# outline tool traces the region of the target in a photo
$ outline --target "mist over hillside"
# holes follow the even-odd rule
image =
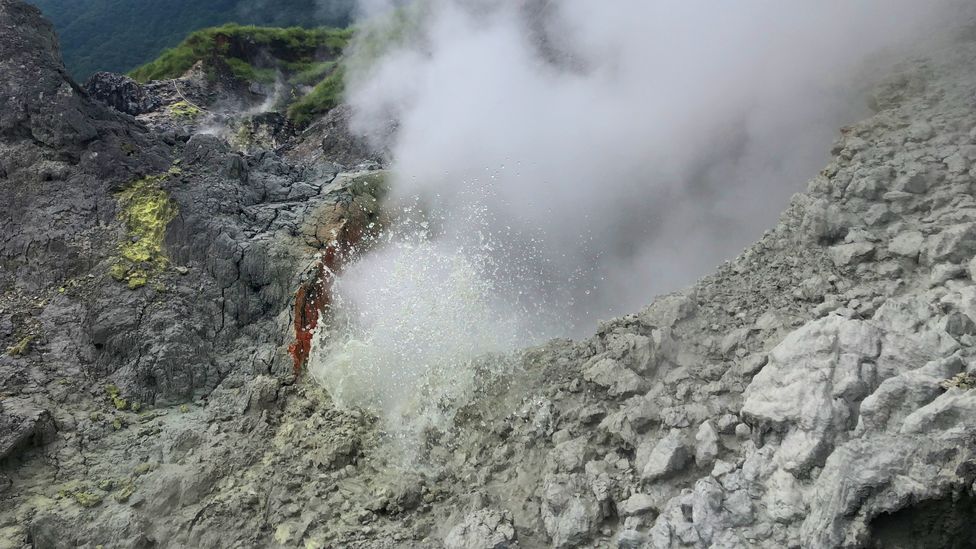
[[[231,22],[279,27],[298,26],[309,27],[320,26],[345,27],[351,22],[356,0],[170,0],[163,2],[147,0],[31,0],[54,24],[59,35],[66,68],[76,80],[82,81],[95,71],[126,72],[155,58],[165,49],[175,46],[194,30]]]

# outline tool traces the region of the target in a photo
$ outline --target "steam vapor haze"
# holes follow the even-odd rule
[[[829,144],[840,126],[866,113],[862,82],[868,61],[915,44],[943,13],[948,2],[911,0],[679,2],[657,0],[526,2],[433,0],[413,6],[419,39],[392,49],[351,80],[349,99],[358,114],[356,129],[376,135],[395,118],[400,126],[392,146],[395,194],[422,197],[437,210],[458,211],[470,196],[466,186],[489,186],[492,194],[484,205],[501,224],[543,239],[547,298],[567,293],[573,301],[571,313],[586,331],[594,319],[637,310],[659,293],[685,286],[743,248],[768,228],[793,194],[824,165]],[[465,239],[464,219],[444,227],[442,238]],[[521,246],[518,237],[502,245]],[[377,0],[362,7],[377,10]]]
[[[582,0],[506,2],[502,1],[422,0],[393,12],[406,21],[377,59],[375,35],[354,49],[346,93],[355,113],[353,128],[391,149],[394,200],[419,205],[432,219],[421,239],[437,241],[431,245],[394,239],[370,253],[353,276],[335,285],[350,320],[346,339],[332,339],[314,367],[322,379],[357,372],[325,384],[355,405],[373,402],[395,417],[420,393],[451,400],[468,389],[460,384],[437,394],[428,377],[454,371],[455,379],[471,379],[469,361],[486,352],[504,352],[546,337],[590,334],[596,320],[640,310],[658,294],[684,287],[758,238],[797,191],[824,166],[831,142],[841,126],[868,114],[865,86],[890,62],[920,48],[928,29],[944,21],[950,0],[819,0],[815,1],[741,0],[734,2],[623,0],[607,3]],[[384,9],[382,0],[360,5],[367,15]],[[387,15],[365,19],[365,28],[398,18]],[[398,128],[389,142],[391,122]]]

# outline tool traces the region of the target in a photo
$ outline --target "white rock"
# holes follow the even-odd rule
[[[858,243],[853,243],[837,245],[829,248],[828,255],[833,263],[838,266],[845,266],[862,262],[869,259],[875,253],[875,246],[867,242],[860,242]]]
[[[678,429],[673,429],[656,444],[647,459],[646,465],[642,469],[641,478],[645,480],[656,480],[679,471],[687,465],[691,455],[684,433]]]
[[[873,204],[864,215],[864,220],[868,226],[875,226],[882,225],[891,221],[896,217],[895,215],[886,204]]]
[[[552,547],[561,548],[574,547],[586,539],[602,518],[599,502],[592,496],[591,488],[583,475],[559,475],[547,475],[543,483],[541,512],[544,525],[552,543]]]
[[[804,516],[806,509],[803,499],[803,492],[802,487],[795,477],[782,469],[777,469],[766,482],[765,502],[767,511],[772,518],[778,522],[785,523],[790,523]]]
[[[969,262],[976,254],[976,223],[965,223],[952,226],[935,235],[929,237],[924,244],[923,257],[928,265],[946,262],[956,263]]]
[[[957,359],[932,362],[921,368],[898,375],[883,381],[875,392],[870,395],[861,403],[859,420],[855,433],[859,436],[872,432],[898,431],[907,416],[931,402],[943,392],[939,385],[941,381],[953,376],[961,370],[963,364]]]
[[[934,265],[929,278],[929,286],[934,287],[943,285],[948,281],[964,277],[966,273],[966,269],[960,265],[949,263]]]
[[[640,549],[646,547],[647,540],[647,536],[639,531],[631,529],[627,529],[620,532],[617,537],[617,545],[618,549]]]
[[[609,394],[613,396],[628,396],[641,392],[645,385],[642,378],[616,360],[609,358],[603,358],[585,370],[583,375],[584,379],[608,389]]]
[[[907,257],[917,259],[922,248],[925,239],[923,234],[918,231],[905,231],[896,236],[889,244],[888,249],[889,253],[894,255]]]
[[[744,343],[747,339],[751,331],[751,328],[741,328],[732,331],[725,335],[722,340],[719,347],[719,351],[723,356],[727,356],[735,349]]]
[[[976,426],[976,391],[952,388],[925,406],[917,410],[905,418],[900,428],[900,432],[904,434],[923,434],[933,432],[940,433],[956,429],[964,429],[971,432]]]
[[[694,295],[688,295],[681,293],[676,293],[657,298],[654,302],[639,313],[638,318],[647,325],[663,328],[668,328],[681,321],[694,315],[697,307]]]
[[[717,419],[716,426],[719,432],[723,434],[730,434],[734,432],[736,426],[739,422],[738,416],[734,414],[726,414]]]
[[[647,494],[635,493],[626,500],[621,503],[618,507],[619,514],[624,517],[627,517],[644,514],[654,510],[655,504],[653,498]]]
[[[468,515],[458,524],[452,528],[444,541],[445,549],[507,549],[515,546],[516,534],[511,518],[508,514],[489,509],[483,509]]]
[[[736,362],[736,372],[744,377],[753,376],[763,368],[768,362],[768,358],[766,354],[762,353],[756,353]]]
[[[769,331],[778,329],[784,325],[784,321],[776,311],[767,311],[756,320],[755,324],[755,328],[759,330]]]
[[[908,129],[908,133],[910,138],[915,141],[926,141],[932,138],[935,132],[932,126],[926,122],[919,121],[912,124]]]
[[[709,420],[701,424],[696,435],[695,458],[696,465],[704,467],[712,463],[715,459],[718,453],[719,448],[718,444],[719,440],[718,433]]]
[[[754,423],[771,425],[787,429],[787,434],[776,457],[789,471],[799,474],[820,462],[829,448],[839,426],[846,424],[853,414],[852,406],[873,391],[879,381],[873,364],[881,352],[881,331],[866,322],[846,319],[838,316],[831,316],[809,323],[790,334],[769,353],[769,363],[754,378],[744,393],[745,401],[740,414]]]

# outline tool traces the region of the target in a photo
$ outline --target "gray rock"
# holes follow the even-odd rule
[[[133,116],[149,112],[159,107],[161,103],[160,98],[149,92],[139,83],[125,75],[102,72],[97,72],[91,76],[85,84],[85,89],[91,97],[119,111]]]
[[[791,472],[802,474],[823,461],[829,453],[838,428],[851,421],[857,403],[873,391],[879,382],[877,368],[874,363],[881,354],[881,331],[868,323],[832,316],[809,323],[792,333],[770,352],[770,363],[755,376],[745,392],[741,415],[755,425],[785,430],[786,435],[776,457],[778,463]]]
[[[914,194],[922,194],[928,191],[931,185],[930,177],[925,172],[919,171],[913,171],[906,175],[899,177],[895,185],[898,190]]]
[[[959,312],[955,312],[950,314],[946,317],[943,329],[949,334],[957,338],[966,335],[976,335],[976,323],[969,316],[964,313]]]
[[[507,549],[517,546],[516,532],[509,515],[492,509],[483,509],[469,514],[458,524],[451,529],[444,541],[446,549]]]
[[[602,517],[601,507],[589,488],[588,484],[581,475],[568,476],[564,475],[555,476],[551,475],[545,479],[542,489],[542,515],[543,523],[554,547],[563,548],[576,546],[588,538]]]
[[[622,530],[617,536],[617,545],[618,549],[640,549],[646,546],[647,536],[639,531],[630,529],[632,530]]]
[[[620,503],[618,507],[618,511],[622,517],[627,517],[645,514],[655,509],[655,503],[653,498],[647,494],[635,493],[626,500]]]
[[[969,171],[970,167],[969,159],[960,152],[957,152],[943,160],[950,174],[956,175],[963,174]]]
[[[926,264],[931,265],[947,262],[952,263],[960,263],[970,261],[976,253],[976,223],[965,223],[950,226],[939,233],[928,238],[924,246],[923,254]]]
[[[15,399],[6,399],[0,402],[0,460],[15,456],[20,452],[31,447],[40,446],[52,441],[56,433],[56,428],[51,414],[46,410],[38,408],[27,401]]]
[[[715,459],[718,453],[719,447],[719,438],[716,430],[710,421],[706,421],[701,424],[695,437],[696,442],[695,449],[695,461],[698,466],[703,467],[711,464]]]
[[[638,314],[641,321],[648,325],[656,327],[669,328],[675,324],[694,315],[697,308],[693,295],[689,296],[683,293],[674,293],[659,298]]]
[[[0,355],[0,448],[7,456],[0,471],[0,537],[38,546],[219,547],[321,546],[404,547],[612,546],[625,547],[829,547],[948,546],[970,534],[976,409],[973,372],[976,285],[955,276],[972,261],[976,201],[971,197],[975,47],[971,33],[938,32],[947,43],[901,65],[872,95],[878,114],[845,129],[830,163],[757,243],[686,291],[659,299],[639,313],[602,323],[596,336],[577,342],[557,340],[509,357],[488,356],[471,372],[471,390],[434,403],[424,391],[397,417],[340,405],[295,367],[286,351],[293,338],[296,290],[316,273],[304,267],[357,210],[381,225],[382,173],[338,173],[374,154],[340,123],[352,113],[347,106],[295,137],[275,114],[244,123],[251,145],[199,134],[199,123],[174,123],[162,108],[130,117],[106,107],[65,78],[52,30],[34,9],[14,0],[0,0],[0,230],[0,350],[30,334],[30,352]],[[119,221],[118,193],[146,175],[165,174],[158,186],[180,210],[164,232],[168,264],[135,291],[107,277],[121,243],[134,241]],[[198,66],[181,79],[144,85],[144,93],[173,102],[176,86],[204,106],[235,98],[219,67]],[[920,539],[894,539],[906,531]]]
[[[924,235],[918,231],[906,231],[899,234],[889,243],[888,250],[890,254],[917,259],[924,243]]]
[[[869,260],[872,258],[875,252],[875,245],[865,242],[844,244],[831,247],[828,251],[829,256],[835,265],[840,266],[847,266]]]
[[[583,375],[584,379],[608,389],[608,393],[613,396],[631,396],[644,390],[645,384],[642,378],[619,362],[610,358],[602,358],[585,370]]]
[[[908,129],[908,133],[911,139],[915,141],[926,141],[932,138],[935,133],[934,129],[930,123],[919,121],[912,124]]]
[[[688,463],[692,456],[692,452],[682,431],[678,429],[673,429],[658,442],[649,453],[645,464],[641,469],[641,479],[648,481],[654,481],[681,471]]]
[[[943,285],[948,281],[964,277],[966,274],[966,269],[960,265],[946,263],[933,266],[931,272],[929,279],[929,286],[932,287]]]

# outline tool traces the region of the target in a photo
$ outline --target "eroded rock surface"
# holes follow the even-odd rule
[[[641,312],[602,323],[593,337],[580,341],[557,340],[520,353],[510,370],[478,372],[478,395],[458,409],[450,428],[407,441],[384,436],[380,420],[363,411],[338,409],[319,387],[293,373],[294,295],[343,223],[380,220],[373,159],[345,135],[331,148],[314,132],[280,151],[238,147],[225,136],[208,134],[179,100],[207,107],[226,89],[209,88],[196,76],[144,86],[162,105],[132,117],[100,103],[63,75],[51,27],[20,1],[0,0],[0,194],[0,345],[0,547],[621,547],[938,547],[975,538],[971,518],[976,477],[976,283],[974,271],[976,212],[976,114],[972,109],[976,42],[964,37],[902,67],[872,92],[873,116],[843,130],[830,162],[758,243],[687,290],[659,298]],[[145,193],[128,201],[119,195],[136,187]],[[368,170],[347,173],[336,163]]]

